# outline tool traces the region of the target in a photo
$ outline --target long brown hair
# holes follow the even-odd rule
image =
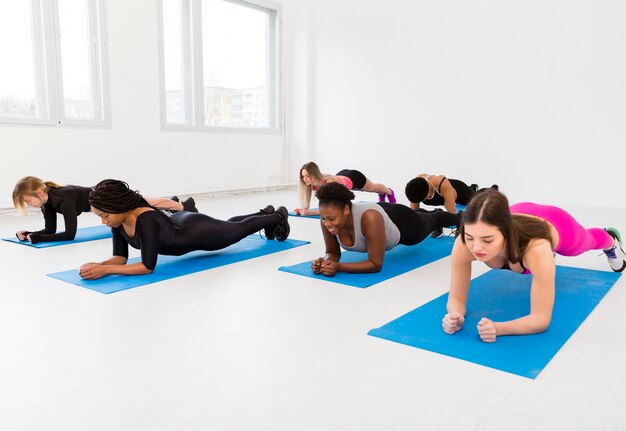
[[[312,189],[311,185],[306,185],[303,180],[302,175],[302,170],[306,169],[310,177],[325,181],[330,175],[322,173],[318,165],[314,162],[308,162],[301,167],[299,173],[299,194],[302,206],[307,208],[309,207],[312,194]]]
[[[461,240],[465,245],[465,232],[464,225],[480,222],[496,227],[503,235],[506,242],[507,257],[510,262],[516,263],[521,261],[530,241],[534,239],[546,239],[553,248],[549,225],[543,220],[522,215],[511,214],[508,200],[504,194],[495,190],[489,189],[474,196],[462,214],[462,222],[459,229]]]
[[[31,196],[36,197],[39,191],[47,191],[51,188],[59,188],[65,186],[52,181],[46,181],[34,176],[26,176],[19,180],[15,186],[12,195],[12,199],[15,207],[20,213],[25,214],[27,213],[27,208],[24,202],[24,196]]]

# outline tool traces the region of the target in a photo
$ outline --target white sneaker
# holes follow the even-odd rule
[[[611,268],[614,272],[623,272],[626,268],[626,253],[623,248],[620,239],[619,233],[616,229],[612,228],[605,229],[614,240],[614,244],[611,248],[603,250],[603,251],[607,257],[609,264]]]

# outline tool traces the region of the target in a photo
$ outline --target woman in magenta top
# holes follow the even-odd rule
[[[310,209],[310,203],[313,191],[318,187],[326,183],[335,182],[342,184],[351,190],[370,192],[379,194],[379,202],[385,202],[385,198],[389,203],[396,203],[396,199],[393,190],[381,183],[375,183],[369,179],[361,171],[350,169],[344,169],[340,171],[335,175],[323,174],[317,164],[312,161],[303,165],[300,170],[299,179],[299,191],[301,203],[301,207],[294,210],[295,213],[301,215],[319,215],[319,210],[314,210]]]
[[[480,261],[492,268],[499,268],[532,275],[530,298],[530,313],[517,319],[503,322],[494,322],[484,316],[476,327],[483,342],[494,342],[497,336],[539,333],[545,331],[550,324],[555,295],[555,253],[565,256],[576,256],[590,250],[603,250],[613,271],[622,272],[626,267],[626,254],[623,249],[619,232],[613,228],[584,228],[567,212],[557,207],[528,203],[521,203],[509,206],[507,198],[499,191],[488,190],[475,196],[463,213],[459,235],[454,244],[451,259],[452,266],[451,283],[447,306],[447,312],[442,321],[443,330],[451,335],[463,327],[470,282],[472,261]]]

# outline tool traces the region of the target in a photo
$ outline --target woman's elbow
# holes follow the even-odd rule
[[[381,261],[381,263],[371,262],[371,267],[369,272],[373,273],[377,273],[381,271],[383,265]]]
[[[533,332],[536,333],[540,333],[545,331],[549,328],[551,321],[551,316],[545,316],[539,315],[541,316],[536,316],[533,323]]]
[[[154,269],[156,265],[152,266],[146,266],[145,263],[142,269],[141,274],[144,275],[150,274],[154,272]]]

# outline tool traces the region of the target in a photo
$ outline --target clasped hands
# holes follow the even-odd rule
[[[331,277],[335,275],[339,264],[337,261],[326,259],[320,257],[312,261],[311,267],[312,271],[316,274],[322,274],[326,276]]]
[[[448,334],[453,334],[458,331],[461,330],[465,320],[461,314],[457,312],[453,312],[446,314],[442,320],[442,326],[444,331]],[[480,337],[483,342],[496,342],[496,330],[494,322],[484,316],[478,323],[477,328]]]

